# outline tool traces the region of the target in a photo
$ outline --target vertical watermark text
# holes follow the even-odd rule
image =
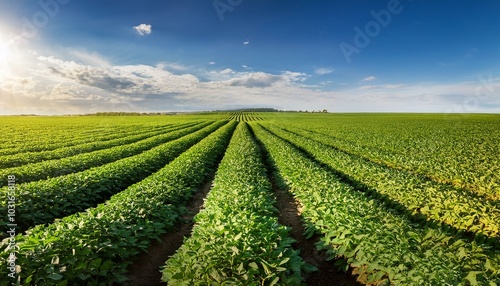
[[[8,179],[7,205],[7,215],[8,219],[7,228],[8,246],[7,250],[9,253],[9,257],[7,261],[8,274],[9,278],[15,279],[17,275],[16,266],[16,262],[17,258],[16,253],[17,253],[16,234],[17,223],[16,222],[16,188],[16,179],[14,175],[8,175],[7,179]]]

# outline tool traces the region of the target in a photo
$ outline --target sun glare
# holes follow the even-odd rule
[[[5,34],[0,31],[0,75],[4,75],[8,73],[9,70],[9,66],[10,58],[12,56],[12,52],[11,52],[9,40],[5,37]]]
[[[0,42],[0,58],[4,59],[5,58],[8,56],[8,48],[6,43]]]

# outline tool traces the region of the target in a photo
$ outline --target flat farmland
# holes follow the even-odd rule
[[[0,277],[17,277],[17,285],[496,285],[500,285],[500,116],[484,114],[345,114],[290,112],[253,112],[234,111],[191,114],[147,116],[19,116],[1,117],[0,132],[1,213]],[[13,280],[1,278],[0,285],[12,285]]]

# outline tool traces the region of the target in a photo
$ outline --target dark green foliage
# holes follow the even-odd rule
[[[204,209],[196,216],[196,223],[192,235],[167,263],[163,272],[163,280],[170,285],[206,285],[214,283],[228,285],[299,285],[302,279],[300,274],[304,264],[296,251],[291,248],[292,239],[288,237],[288,229],[278,224],[271,188],[265,169],[260,159],[260,150],[252,138],[245,123],[240,123],[234,134],[230,144],[217,171],[214,185],[205,201]]]
[[[27,235],[17,235],[16,242],[19,247],[17,264],[21,266],[21,285],[107,285],[124,282],[126,270],[135,255],[147,248],[150,242],[166,231],[170,230],[184,210],[182,205],[203,182],[225,150],[236,124],[232,122],[219,129],[185,152],[159,171],[140,182],[115,195],[105,203],[81,213],[74,214],[47,226],[38,226],[29,230]],[[0,255],[0,264],[5,265],[9,254],[5,240],[0,247],[4,250]],[[7,268],[3,266],[0,270],[1,279],[0,285],[9,285],[13,282],[7,279]]]

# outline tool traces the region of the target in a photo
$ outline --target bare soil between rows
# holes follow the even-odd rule
[[[320,239],[318,235],[307,240],[303,234],[305,230],[299,210],[299,205],[288,191],[280,189],[276,185],[273,177],[269,176],[273,187],[273,191],[276,197],[278,211],[278,219],[281,224],[291,228],[289,235],[297,241],[292,246],[296,249],[300,250],[300,255],[304,261],[318,268],[318,270],[309,274],[305,281],[307,285],[328,285],[351,286],[365,285],[356,280],[354,276],[338,270],[333,261],[327,261],[327,254],[323,251],[321,252],[316,249],[315,243]],[[203,208],[204,200],[211,188],[213,180],[210,180],[200,189],[186,205],[187,212],[182,218],[183,223],[176,225],[174,230],[165,234],[160,237],[161,242],[155,241],[151,244],[146,252],[141,253],[129,268],[128,276],[129,280],[125,285],[134,286],[161,286],[168,285],[161,281],[161,275],[160,268],[182,245],[185,237],[190,236],[194,224],[193,219],[196,214]]]
[[[136,286],[158,286],[167,284],[161,281],[160,267],[163,266],[170,256],[172,256],[183,243],[185,237],[190,235],[194,224],[193,219],[196,214],[203,208],[204,200],[212,185],[212,179],[199,190],[187,204],[187,212],[181,219],[186,222],[176,226],[174,231],[165,234],[160,237],[161,242],[155,241],[148,248],[147,252],[141,253],[129,268],[128,276],[129,280],[125,285]]]
[[[290,236],[297,241],[292,246],[296,249],[300,250],[300,255],[304,261],[318,268],[318,270],[309,274],[305,281],[307,285],[313,286],[318,285],[322,286],[327,285],[352,286],[365,285],[357,281],[355,277],[347,273],[337,270],[337,266],[334,265],[334,261],[327,261],[327,256],[324,251],[320,252],[316,249],[315,243],[320,240],[318,235],[307,240],[304,235],[305,227],[304,229],[302,218],[299,211],[299,205],[288,191],[279,189],[273,182],[273,187],[277,202],[277,207],[279,211],[278,217],[280,224],[291,227]]]

